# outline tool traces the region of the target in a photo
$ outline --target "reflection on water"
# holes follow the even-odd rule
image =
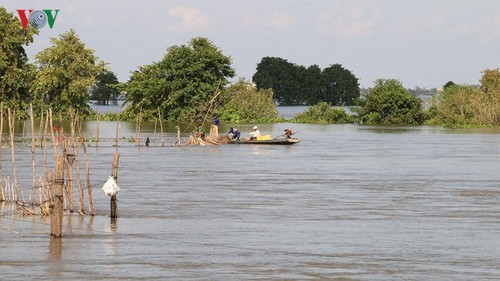
[[[189,147],[136,147],[124,144],[120,148],[118,209],[120,218],[114,222],[109,219],[109,198],[100,189],[110,173],[114,147],[104,143],[99,149],[89,148],[96,212],[95,217],[73,215],[65,218],[63,239],[50,239],[49,220],[38,217],[22,217],[11,204],[0,204],[0,280],[23,280],[42,275],[50,280],[93,280],[97,279],[138,280],[412,280],[496,280],[500,274],[500,215],[499,130],[453,130],[430,127],[376,127],[345,125],[274,124],[260,126],[263,132],[278,136],[288,126],[300,132],[301,143],[293,146],[245,146]],[[31,154],[28,149],[18,152],[20,170],[31,168]],[[174,143],[175,131],[165,134],[166,143]],[[30,175],[19,183],[28,187],[32,179]],[[19,236],[1,225],[17,231]]]

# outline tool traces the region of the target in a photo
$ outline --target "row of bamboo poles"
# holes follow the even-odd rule
[[[19,187],[16,162],[15,147],[15,110],[10,108],[5,109],[3,103],[0,103],[0,147],[4,147],[3,131],[6,120],[9,131],[9,139],[4,141],[9,143],[12,168],[11,175],[3,175],[3,149],[0,149],[0,202],[17,203],[23,210],[23,214],[36,214],[49,215],[51,207],[54,203],[54,172],[49,167],[49,163],[53,170],[57,156],[63,156],[65,163],[65,173],[67,177],[65,184],[65,191],[63,195],[64,209],[71,212],[77,212],[83,216],[87,210],[89,215],[94,215],[94,209],[91,184],[90,183],[90,166],[84,138],[81,133],[82,121],[74,112],[70,110],[70,130],[69,134],[64,133],[61,120],[60,128],[55,127],[52,111],[42,112],[39,125],[38,135],[35,131],[35,123],[32,104],[30,106],[31,150],[32,187]],[[82,182],[80,154],[83,155],[83,165],[85,165],[86,176],[84,184]],[[37,149],[42,152],[42,167],[37,167]],[[49,146],[53,149],[53,161],[49,160]],[[75,166],[76,174],[76,188],[73,179],[73,166]],[[75,187],[79,198],[74,198],[74,191]],[[30,194],[27,201],[26,194]]]

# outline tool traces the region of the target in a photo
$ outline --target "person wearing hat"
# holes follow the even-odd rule
[[[260,131],[259,131],[257,126],[255,126],[254,125],[253,130],[250,134],[249,132],[250,138],[250,140],[256,140],[258,136],[261,136]]]

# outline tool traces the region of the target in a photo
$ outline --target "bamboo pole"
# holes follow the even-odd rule
[[[96,146],[98,146],[99,142],[100,126],[100,115],[98,111],[97,110],[97,115],[96,113],[97,119],[97,123],[96,140]],[[80,130],[80,134],[81,136],[81,132]]]
[[[58,155],[56,158],[56,165],[55,169],[56,173],[55,181],[56,187],[55,193],[54,206],[51,217],[51,236],[57,238],[62,238],[62,228],[63,206],[63,195],[64,173],[64,164],[65,160],[64,160],[63,156]]]
[[[43,163],[44,171],[44,175],[48,175],[47,163],[48,149],[46,138],[48,123],[49,125],[49,113],[47,110],[47,113],[45,117],[45,122],[42,135],[42,143],[44,158]],[[48,190],[47,188],[49,198],[52,198],[52,190],[51,186],[48,186]],[[50,181],[46,180],[49,184],[52,180],[52,178]]]
[[[115,152],[113,158],[112,170],[112,174],[111,174],[117,184],[118,174],[118,170],[119,156],[120,156],[118,152]],[[112,195],[114,196],[111,196],[110,206],[111,210],[111,215],[110,215],[112,219],[116,219],[118,217],[117,212],[117,200],[116,195]]]
[[[57,149],[58,145],[58,141],[56,140],[54,132],[56,129],[53,122],[53,116],[51,108],[49,108],[49,117],[50,125],[51,137],[53,145],[54,151],[54,159],[58,156],[58,152]]]
[[[53,190],[54,174],[52,171],[48,171],[45,175],[46,175],[46,180],[48,193],[48,197],[49,199],[50,205],[54,204],[54,199],[52,196],[52,194],[54,194]]]
[[[14,201],[18,203],[19,197],[19,192],[17,178],[16,164],[15,157],[15,152],[14,133],[15,135],[14,127],[15,123],[14,119],[15,115],[15,110],[10,110],[12,109],[8,108],[9,122],[9,130],[11,149],[11,156],[13,168],[14,184],[14,191],[15,189],[14,197]]]
[[[35,204],[35,198],[36,188],[35,190],[36,184],[36,160],[35,139],[35,132],[34,121],[33,106],[31,102],[30,104],[30,116],[31,136],[32,141],[31,143],[32,163],[32,194],[31,198],[32,198],[31,202],[34,207]]]
[[[75,117],[75,122],[74,124],[72,121],[71,128],[71,139],[74,153],[75,157],[75,167],[77,179],[78,192],[79,196],[79,207],[78,211],[80,215],[84,215],[85,214],[84,207],[84,196],[83,189],[81,184],[80,169],[78,155],[78,146],[76,142],[75,141],[75,123],[76,123],[80,122],[78,120],[78,112]]]
[[[3,191],[3,180],[2,165],[2,156],[3,136],[3,129],[4,115],[4,111],[3,100],[0,104],[0,189],[2,194],[0,196],[0,202],[3,201],[5,201],[5,199]]]
[[[162,147],[165,146],[163,132],[163,125],[161,112],[159,108],[158,109],[158,116],[160,127],[161,140],[162,144],[161,145]]]
[[[119,131],[119,118],[117,113],[117,117],[116,128],[115,139],[114,146],[118,147]]]
[[[95,215],[94,210],[93,200],[91,183],[90,180],[90,172],[88,156],[85,144],[85,142],[84,138],[81,133],[81,122],[78,127],[80,142],[82,146],[84,154],[85,165],[86,171],[86,184],[88,197],[89,207],[89,213],[92,217],[93,216]]]
[[[74,206],[73,185],[73,165],[75,158],[75,152],[73,151],[68,152],[66,140],[64,141],[65,145],[64,146],[66,165],[68,171],[67,176],[68,179],[67,188],[69,203],[69,211],[72,212],[74,211]],[[73,118],[74,118],[72,109],[71,108],[69,112],[70,114],[70,127],[74,126],[73,125]]]

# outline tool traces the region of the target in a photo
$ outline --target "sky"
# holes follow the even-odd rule
[[[33,43],[25,47],[32,62],[35,54],[52,45],[49,38],[57,38],[61,34],[73,28],[88,48],[93,49],[98,57],[109,64],[109,68],[116,74],[120,82],[127,82],[131,73],[141,67],[161,60],[171,46],[187,45],[193,37],[206,37],[225,55],[231,57],[236,74],[234,81],[240,78],[250,80],[256,71],[257,64],[265,57],[278,57],[295,64],[307,67],[317,65],[322,69],[334,64],[341,64],[358,78],[362,88],[371,88],[376,79],[399,79],[406,88],[440,88],[449,81],[459,84],[478,84],[483,70],[500,68],[500,1],[495,0],[251,0],[29,0],[0,0],[0,4],[17,17],[17,9],[59,9],[53,28],[43,27]]]

